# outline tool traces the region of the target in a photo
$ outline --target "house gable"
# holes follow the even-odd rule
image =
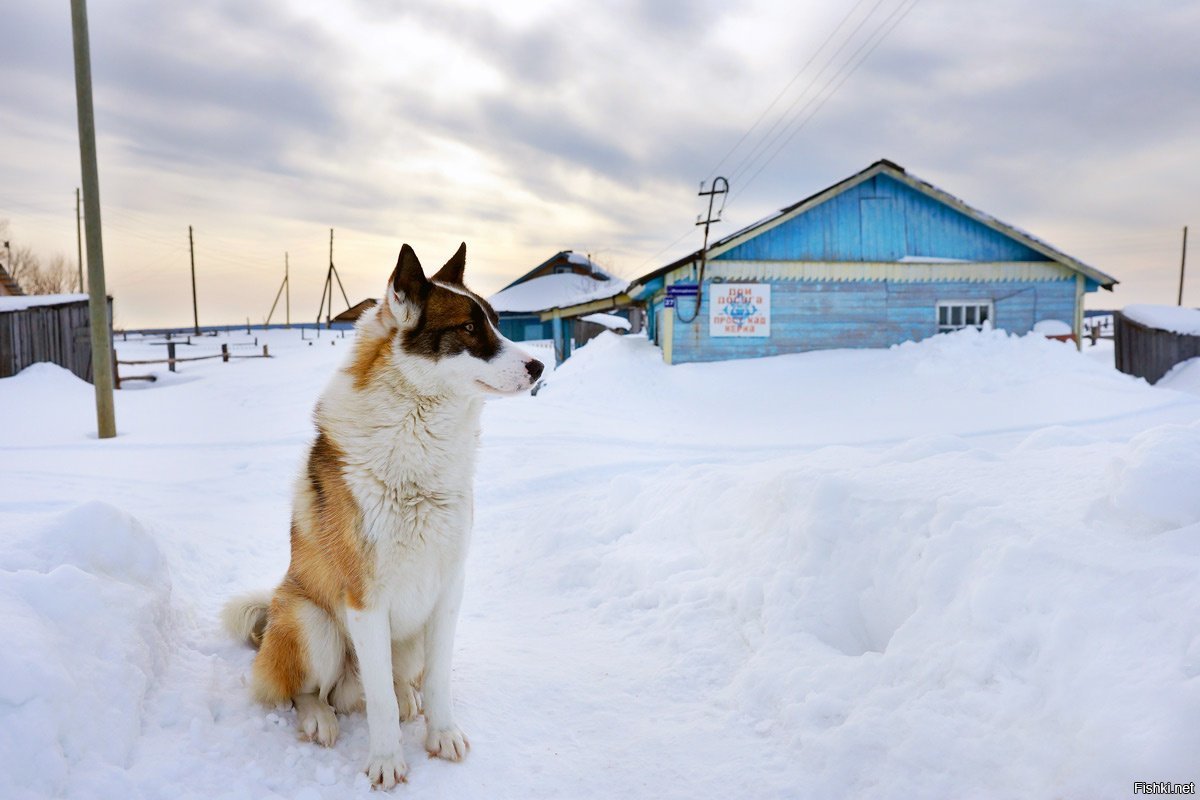
[[[775,225],[763,226],[759,232],[747,231],[751,236],[728,242],[731,246],[712,256],[714,260],[889,262],[927,258],[983,262],[1031,262],[1052,260],[1042,252],[881,170],[875,170],[856,183],[829,191],[827,197],[814,197],[806,209],[801,203],[795,215],[783,214]]]

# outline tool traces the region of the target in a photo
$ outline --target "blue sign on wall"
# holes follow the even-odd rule
[[[698,286],[695,284],[673,284],[666,287],[667,297],[694,296],[698,294]]]

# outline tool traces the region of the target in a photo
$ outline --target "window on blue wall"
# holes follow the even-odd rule
[[[937,332],[942,333],[961,329],[967,327],[982,328],[985,323],[993,319],[994,315],[994,309],[991,301],[939,301],[936,306]]]

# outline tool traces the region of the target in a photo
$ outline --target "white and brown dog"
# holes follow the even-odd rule
[[[412,249],[405,243],[382,302],[361,317],[352,354],[321,395],[315,410],[317,435],[295,485],[289,570],[274,593],[235,598],[223,611],[224,622],[233,635],[260,647],[253,664],[252,692],[263,704],[294,703],[301,734],[327,746],[339,735],[336,714],[366,706],[370,746],[365,772],[373,783],[387,789],[406,778],[399,723],[424,711],[427,728],[425,746],[429,754],[456,761],[464,757],[469,742],[454,721],[450,691],[451,657],[473,515],[473,478],[484,395],[520,393],[532,388],[544,366],[499,334],[495,310],[463,284],[466,244],[429,280]]]

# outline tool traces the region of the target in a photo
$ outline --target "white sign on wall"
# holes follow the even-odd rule
[[[709,285],[710,337],[770,337],[770,315],[771,285],[766,283],[715,283]]]

